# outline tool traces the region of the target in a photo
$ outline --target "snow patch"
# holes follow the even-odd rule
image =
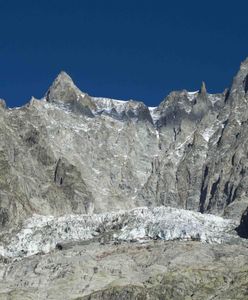
[[[216,131],[212,128],[207,128],[203,131],[202,135],[205,141],[208,142],[212,136],[215,132]]]
[[[191,102],[194,98],[195,100],[196,95],[200,92],[198,91],[194,91],[190,92],[187,92],[188,98]]]
[[[106,98],[96,97],[92,97],[92,99],[96,105],[97,108],[96,113],[99,112],[104,111],[110,113],[114,108],[118,114],[125,110],[126,107],[129,102],[130,101],[118,100]]]
[[[159,120],[160,116],[160,111],[159,113],[158,107],[148,107],[149,111],[153,121],[153,123],[155,123]]]
[[[148,107],[150,114],[152,118],[154,125],[160,118],[160,112],[158,108],[159,107]],[[159,137],[159,132],[156,128],[156,136],[159,141],[160,135]]]

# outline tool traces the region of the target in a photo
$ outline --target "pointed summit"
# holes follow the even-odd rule
[[[91,98],[88,94],[81,92],[79,88],[75,85],[72,79],[66,72],[62,71],[56,78],[46,94],[46,101],[49,102],[61,103],[62,102],[67,104],[70,106],[71,110],[77,113],[81,113],[91,117],[93,117],[92,109],[93,110],[95,109],[95,105]]]
[[[74,84],[72,79],[65,71],[61,71],[56,78],[55,81],[65,81],[70,82]]]
[[[63,71],[59,73],[59,74],[56,78],[46,94],[46,99],[48,102],[65,101],[71,101],[76,100],[79,94],[81,94],[81,91],[77,88],[72,79],[66,72]]]
[[[207,91],[206,86],[204,81],[202,81],[201,87],[199,93],[203,95],[207,94]]]
[[[248,58],[247,58],[241,63],[240,68],[233,80],[233,81],[231,89],[231,93],[235,92],[236,93],[242,94],[246,94],[248,90]]]
[[[5,109],[6,108],[6,104],[5,100],[0,98],[0,108]]]

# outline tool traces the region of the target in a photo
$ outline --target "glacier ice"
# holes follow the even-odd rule
[[[221,217],[168,207],[158,207],[152,208],[142,207],[126,211],[88,215],[65,215],[60,217],[50,216],[34,215],[25,221],[21,229],[16,235],[12,237],[7,245],[0,245],[0,255],[7,257],[19,257],[30,256],[39,253],[47,253],[55,249],[58,243],[65,243],[91,240],[94,238],[101,238],[105,235],[111,235],[110,241],[143,241],[148,239],[177,240],[197,240],[210,243],[222,243],[233,235],[233,231],[238,225],[236,221],[221,218]]]

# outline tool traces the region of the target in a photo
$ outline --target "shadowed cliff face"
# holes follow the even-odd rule
[[[248,205],[247,185],[248,147],[246,134],[248,123],[248,96],[247,91],[248,59],[242,65],[229,90],[219,94],[209,94],[204,83],[199,91],[193,92],[182,91],[170,93],[157,108],[150,108],[141,102],[92,97],[78,89],[68,75],[63,72],[59,74],[43,99],[39,100],[33,99],[24,107],[12,109],[6,108],[3,100],[0,106],[0,219],[1,231],[13,226],[34,213],[60,215],[71,213],[95,213],[134,208],[140,206],[154,206],[163,205],[222,215],[239,220]]]
[[[243,238],[248,238],[248,210],[246,210],[241,219],[240,225],[238,226],[236,230],[239,236]]]

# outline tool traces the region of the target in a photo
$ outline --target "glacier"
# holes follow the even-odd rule
[[[19,232],[10,239],[8,246],[0,245],[0,254],[4,257],[18,258],[30,256],[39,253],[48,253],[53,250],[59,245],[75,242],[97,240],[102,243],[111,242],[131,242],[129,241],[144,242],[149,239],[174,240],[196,240],[208,243],[221,243],[235,237],[234,230],[239,224],[235,221],[208,214],[203,214],[187,210],[161,206],[153,208],[142,207],[131,210],[89,215],[84,214],[80,215],[64,215],[60,217],[51,216],[35,215],[24,221],[23,225]]]

